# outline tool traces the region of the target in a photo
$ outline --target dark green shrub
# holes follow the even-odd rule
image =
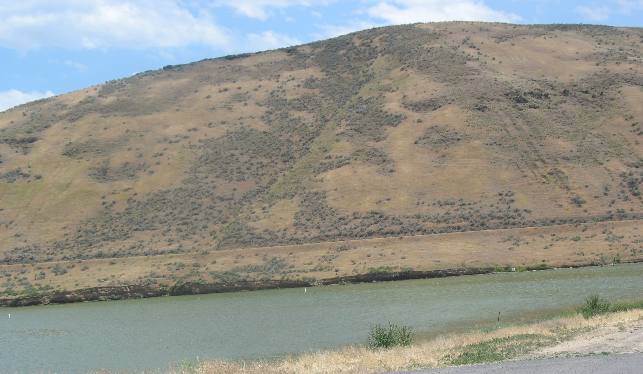
[[[579,310],[579,311],[585,318],[589,318],[595,315],[604,314],[610,311],[610,303],[606,300],[597,295],[593,295],[586,298],[585,303]]]
[[[387,327],[378,324],[372,327],[369,335],[368,342],[369,348],[373,349],[382,348],[388,348],[396,346],[407,346],[412,344],[414,338],[412,329],[410,327],[397,325],[389,322]]]
[[[52,270],[52,272],[56,275],[54,276],[58,276],[66,274],[68,272],[67,269],[66,269],[59,264],[56,264]]]
[[[577,207],[581,207],[582,205],[586,203],[586,201],[582,198],[581,197],[576,195],[577,196],[575,196],[571,198],[571,202],[577,206]]]

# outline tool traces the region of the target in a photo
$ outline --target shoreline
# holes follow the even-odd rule
[[[563,225],[495,231],[454,233],[424,236],[367,239],[265,248],[255,247],[242,250],[223,250],[194,253],[116,258],[103,258],[8,265],[0,265],[0,272],[9,280],[0,292],[0,306],[19,306],[199,294],[351,283],[431,278],[499,272],[592,266],[643,261],[643,249],[637,251],[640,221],[620,221],[585,225]]]
[[[310,281],[306,280],[270,280],[205,283],[193,282],[179,283],[169,287],[157,285],[133,285],[94,287],[64,292],[56,292],[33,295],[20,296],[13,298],[0,298],[0,307],[14,307],[82,302],[135,299],[155,297],[192,295],[277,289],[311,287],[325,285],[352,284],[373,282],[420,279],[438,278],[467,275],[488,274],[498,270],[494,268],[472,268],[468,269],[453,269],[421,271],[368,273],[351,276],[329,278]]]
[[[202,283],[196,282],[180,282],[172,286],[154,285],[130,285],[93,287],[67,291],[50,292],[39,294],[0,298],[0,307],[17,307],[84,302],[137,299],[156,297],[192,295],[293,288],[312,287],[316,286],[350,284],[439,278],[497,273],[532,271],[607,266],[611,265],[598,265],[593,263],[556,266],[541,265],[522,267],[505,266],[501,267],[491,267],[443,269],[423,271],[376,272],[314,280],[246,280],[231,282]],[[643,263],[643,260],[623,261],[621,264],[630,264]]]

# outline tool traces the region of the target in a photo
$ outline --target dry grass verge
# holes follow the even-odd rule
[[[633,323],[643,319],[643,309],[637,309],[612,313],[586,319],[579,315],[566,316],[529,324],[503,327],[490,331],[476,331],[468,333],[439,336],[428,340],[418,342],[412,346],[387,349],[372,350],[365,347],[353,346],[333,351],[326,351],[297,355],[274,361],[231,362],[219,361],[210,361],[193,364],[170,370],[167,374],[216,374],[220,373],[247,374],[284,374],[297,373],[328,374],[351,373],[373,373],[434,367],[509,359],[527,354],[544,347],[557,344],[581,333],[604,327]]]

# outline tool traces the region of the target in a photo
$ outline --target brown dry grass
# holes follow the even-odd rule
[[[261,265],[275,258],[285,262],[286,268],[274,273],[256,271],[239,274],[246,279],[324,279],[368,273],[372,268],[389,267],[394,271],[409,269],[420,271],[461,268],[490,267],[536,267],[543,264],[551,267],[606,264],[618,259],[623,262],[643,260],[643,256],[636,246],[640,241],[640,220],[576,225],[562,225],[545,227],[413,236],[398,238],[379,238],[236,250],[223,250],[195,253],[103,259],[89,259],[81,261],[62,261],[28,264],[0,265],[0,271],[14,278],[25,277],[36,285],[47,284],[58,290],[74,290],[98,286],[138,284],[145,280],[172,287],[177,281],[217,282],[215,275],[228,270]],[[55,275],[51,269],[57,266],[67,269],[65,274]],[[36,280],[41,271],[47,275],[45,280]]]

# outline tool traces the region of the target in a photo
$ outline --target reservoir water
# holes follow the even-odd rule
[[[81,373],[98,369],[122,370],[165,369],[177,363],[208,359],[245,359],[266,358],[291,353],[364,343],[372,324],[394,322],[409,325],[426,334],[495,322],[500,311],[504,322],[572,307],[582,302],[586,296],[596,293],[612,299],[643,298],[643,264],[627,264],[615,266],[481,275],[434,279],[318,287],[305,289],[291,289],[117,301],[0,309],[0,373],[31,373],[38,372]]]

